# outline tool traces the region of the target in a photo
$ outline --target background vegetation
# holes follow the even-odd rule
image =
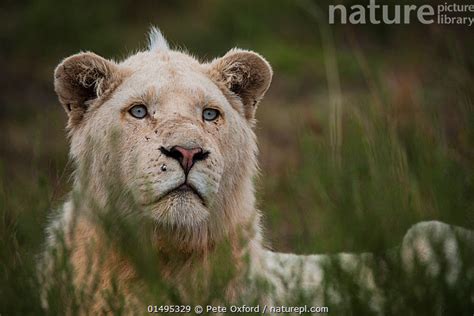
[[[267,239],[274,250],[304,254],[371,251],[387,249],[397,245],[409,226],[421,220],[435,219],[474,229],[474,45],[471,27],[428,25],[328,25],[326,16],[328,1],[167,1],[71,1],[39,0],[35,1],[4,1],[0,9],[2,24],[0,31],[0,262],[0,314],[36,315],[40,313],[31,279],[35,258],[44,239],[44,229],[51,210],[60,205],[71,186],[71,168],[67,156],[67,142],[64,131],[66,117],[54,94],[52,83],[53,68],[64,58],[83,49],[120,60],[146,44],[145,34],[150,25],[158,25],[174,47],[188,50],[204,60],[221,55],[234,46],[255,50],[265,56],[275,69],[274,82],[258,111],[261,176],[257,179],[259,206],[263,213]]]

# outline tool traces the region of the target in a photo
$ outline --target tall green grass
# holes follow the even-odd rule
[[[305,232],[298,236],[302,243],[297,251],[306,253],[323,252],[333,253],[342,250],[375,252],[376,258],[371,267],[375,273],[377,284],[387,298],[382,307],[387,314],[406,313],[428,313],[439,314],[443,311],[466,313],[472,310],[473,274],[472,245],[461,245],[464,254],[460,280],[453,286],[447,283],[442,270],[438,277],[433,278],[426,274],[426,267],[420,263],[418,272],[410,274],[403,269],[397,248],[407,228],[418,221],[426,219],[439,219],[468,227],[473,224],[465,220],[472,209],[473,167],[468,157],[462,157],[445,137],[442,119],[425,104],[418,104],[416,119],[400,122],[394,119],[389,91],[385,91],[388,95],[380,98],[386,103],[374,104],[373,99],[363,96],[343,101],[342,130],[338,161],[334,158],[333,139],[325,134],[315,134],[309,129],[299,137],[301,161],[297,171],[285,175],[284,180],[277,189],[284,193],[285,205],[267,200],[263,210],[266,218],[273,216],[278,219],[278,211],[293,212],[296,221],[300,215]],[[2,314],[40,315],[44,313],[40,306],[40,290],[43,285],[36,275],[37,258],[44,238],[45,216],[51,206],[46,197],[50,195],[53,186],[41,176],[25,184],[1,178],[1,270],[0,305]],[[152,304],[225,304],[224,290],[232,278],[232,264],[227,257],[229,250],[224,244],[214,257],[213,270],[203,272],[202,282],[186,285],[193,295],[184,297],[179,289],[164,282],[159,273],[160,260],[146,242],[149,237],[143,235],[152,224],[143,222],[140,216],[130,216],[136,206],[128,194],[114,189],[122,187],[117,179],[110,184],[110,204],[98,219],[111,246],[116,248],[133,263],[139,277],[147,285],[149,295],[145,296]],[[341,293],[341,301],[329,303],[330,311],[342,314],[371,314],[370,301],[374,294],[356,283],[362,270],[347,272],[336,259],[324,269],[327,275],[324,287],[328,296],[336,289]],[[48,298],[51,314],[78,313],[89,310],[88,302],[98,289],[93,287],[92,293],[71,286],[74,273],[68,259],[68,249],[55,254],[58,263]],[[472,135],[473,104],[467,101],[457,104],[463,115],[459,124],[463,134]],[[120,315],[124,310],[124,300],[114,285],[108,292],[100,293],[110,300],[109,311]],[[290,304],[310,304],[311,293],[296,293]],[[437,245],[438,257],[443,258],[441,245]],[[124,210],[128,211],[127,216],[116,216]],[[323,129],[331,130],[329,119]],[[255,298],[263,291],[257,287]],[[461,100],[469,100],[467,93]],[[92,284],[97,276],[91,275]],[[295,209],[282,209],[290,205]],[[248,305],[252,297],[243,302]],[[309,207],[302,212],[295,210]]]

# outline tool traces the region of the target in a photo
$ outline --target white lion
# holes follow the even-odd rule
[[[152,29],[149,50],[138,53],[119,63],[101,57],[89,52],[77,54],[65,59],[55,70],[55,90],[69,117],[70,154],[76,168],[73,193],[61,210],[61,216],[50,225],[49,251],[59,247],[58,231],[69,249],[75,284],[84,284],[92,270],[99,271],[99,290],[112,287],[111,278],[116,278],[119,288],[127,297],[130,306],[139,299],[130,294],[137,278],[134,266],[119,252],[107,246],[105,235],[94,218],[98,209],[106,209],[111,202],[109,191],[111,177],[113,173],[139,207],[139,212],[125,211],[123,218],[142,217],[153,221],[150,230],[151,239],[147,241],[161,258],[182,258],[164,262],[160,272],[164,279],[178,284],[203,265],[222,240],[230,241],[234,263],[245,270],[251,280],[264,280],[272,288],[263,299],[267,302],[280,302],[291,296],[294,291],[303,289],[311,295],[313,304],[321,306],[340,299],[336,290],[328,297],[324,295],[323,286],[325,266],[331,259],[324,255],[302,256],[272,252],[264,248],[259,212],[256,208],[253,179],[257,171],[257,148],[254,128],[257,105],[269,87],[272,77],[272,70],[268,62],[257,53],[233,48],[224,56],[202,64],[189,55],[169,48],[167,42],[158,30]],[[406,236],[401,250],[408,268],[419,255],[426,261],[434,260],[429,252],[430,246],[423,238],[433,230],[450,240],[446,250],[453,262],[448,277],[454,280],[458,277],[456,240],[451,238],[454,230],[445,224],[433,222],[415,225]],[[365,265],[372,260],[370,255],[341,254],[337,256],[346,272],[360,267],[358,281],[365,289],[377,289],[374,273]],[[245,293],[252,286],[234,280],[228,290],[229,299]],[[377,311],[385,298],[374,293],[370,304]],[[104,298],[92,298],[92,309],[99,311],[105,306]],[[54,271],[50,253],[46,257],[44,271]],[[473,238],[469,232],[457,229],[466,239]]]

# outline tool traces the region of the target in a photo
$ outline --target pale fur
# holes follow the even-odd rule
[[[169,50],[169,46],[164,36],[158,28],[154,27],[152,27],[149,33],[149,51],[168,50]]]
[[[93,240],[92,256],[97,260],[104,257],[103,250],[108,253],[104,264],[100,265],[101,287],[108,288],[111,272],[117,276],[120,287],[126,295],[134,277],[134,270],[127,260],[102,244],[103,237],[100,229],[91,218],[92,204],[103,208],[108,204],[107,181],[108,175],[116,173],[142,209],[140,216],[150,217],[156,224],[156,238],[150,241],[157,252],[171,256],[199,256],[198,262],[204,263],[220,240],[230,239],[237,263],[248,254],[247,269],[252,279],[262,278],[272,285],[272,292],[264,299],[268,302],[280,302],[291,295],[292,291],[305,288],[313,295],[315,305],[325,305],[322,289],[324,266],[330,258],[324,255],[302,256],[271,252],[264,247],[259,212],[256,208],[253,180],[257,172],[257,146],[253,127],[256,106],[270,84],[272,71],[268,63],[256,53],[235,49],[223,57],[208,63],[202,63],[182,52],[171,50],[160,32],[153,28],[150,37],[150,50],[138,53],[119,63],[106,60],[90,53],[84,53],[67,58],[56,70],[56,91],[70,118],[68,126],[71,144],[70,153],[76,167],[74,193],[79,199],[71,198],[62,208],[62,216],[51,225],[50,249],[57,244],[54,231],[65,232],[67,244],[72,246],[72,262],[76,275],[76,283],[81,283],[87,273],[87,254]],[[195,163],[187,179],[203,197],[202,202],[195,194],[167,193],[185,180],[178,162],[160,153],[160,147],[175,146],[202,147],[210,152],[208,159]],[[448,234],[452,229],[446,224],[431,223],[414,226],[406,236],[401,250],[409,267],[412,259],[430,247],[417,240],[414,246],[410,240],[434,227]],[[345,270],[351,270],[371,259],[371,255],[339,254]],[[145,120],[133,119],[127,111],[132,104],[147,104],[150,117]],[[224,115],[215,122],[204,122],[200,116],[204,106],[219,108]],[[375,289],[374,277],[369,269],[361,269],[360,282],[366,288]],[[178,266],[171,267],[176,276],[186,277],[196,268],[183,263],[182,272]],[[98,74],[81,73],[81,67],[99,67]],[[67,81],[77,79],[86,83],[79,91]],[[372,305],[376,312],[381,305],[383,298],[374,295]],[[449,276],[450,281],[457,278],[455,261]],[[445,250],[453,252],[457,244],[452,240]],[[240,292],[247,287],[237,282],[235,286]],[[95,305],[98,311],[103,303],[99,298]],[[333,292],[332,299],[337,302],[338,294]],[[425,260],[433,260],[425,252]],[[166,172],[160,168],[166,164]],[[179,284],[179,277],[173,280]]]

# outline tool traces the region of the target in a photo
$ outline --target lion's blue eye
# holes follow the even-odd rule
[[[134,117],[138,119],[143,119],[147,114],[147,110],[146,106],[142,105],[134,105],[129,111],[130,114]]]
[[[203,119],[207,121],[212,121],[216,119],[217,119],[220,114],[220,113],[218,110],[210,108],[207,108],[203,110]]]

